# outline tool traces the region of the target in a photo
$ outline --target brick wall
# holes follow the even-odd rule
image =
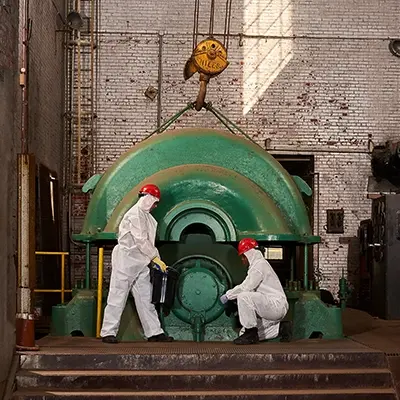
[[[207,99],[244,129],[263,147],[269,138],[269,149],[274,153],[311,154],[315,156],[315,172],[319,173],[320,232],[323,242],[320,247],[319,263],[322,274],[322,286],[336,292],[338,279],[342,269],[350,271],[349,277],[354,283],[358,260],[355,236],[359,222],[370,215],[370,201],[366,199],[367,178],[370,174],[370,158],[367,147],[369,138],[378,143],[397,137],[400,60],[392,56],[388,49],[389,38],[398,35],[399,16],[396,12],[397,1],[355,0],[325,1],[295,0],[232,0],[233,7],[229,53],[230,65],[222,75],[210,82]],[[101,3],[99,47],[97,159],[96,172],[102,172],[124,152],[157,127],[157,102],[146,98],[143,93],[149,85],[156,87],[161,79],[161,115],[163,122],[190,101],[194,101],[198,91],[197,74],[185,83],[182,72],[192,47],[193,1],[169,1],[167,6],[155,7],[153,1],[111,0]],[[325,228],[327,208],[345,208],[345,233],[341,235],[327,234]],[[190,112],[174,126],[218,126],[218,122],[204,112]],[[215,33],[222,34],[225,2],[216,0]],[[201,1],[200,32],[207,33],[209,1]],[[162,76],[158,72],[160,40],[162,44]],[[348,244],[338,241],[342,237],[353,237]]]
[[[0,240],[2,244],[0,249],[0,347],[2,356],[0,360],[0,399],[2,396],[14,349],[15,337],[15,305],[16,287],[15,283],[16,225],[16,181],[17,177],[16,170],[17,125],[17,116],[15,112],[17,105],[18,84],[17,63],[18,11],[18,0],[9,2],[10,8],[0,7],[0,132],[0,156],[2,163],[3,174],[0,183]]]

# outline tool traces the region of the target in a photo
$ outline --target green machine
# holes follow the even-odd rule
[[[237,244],[242,238],[252,237],[268,248],[279,246],[290,266],[290,276],[283,276],[276,270],[283,282],[287,280],[286,289],[290,305],[287,318],[293,320],[295,338],[308,338],[316,330],[328,338],[342,337],[341,309],[321,302],[318,289],[308,279],[308,261],[309,247],[320,241],[319,237],[313,236],[306,207],[302,196],[311,196],[311,189],[300,177],[290,175],[271,155],[251,141],[224,131],[202,128],[166,131],[145,140],[124,154],[102,175],[91,177],[82,190],[92,192],[82,231],[74,236],[74,240],[87,244],[87,268],[85,294],[80,296],[79,289],[70,304],[53,307],[53,334],[70,335],[72,330],[81,330],[85,335],[94,336],[96,331],[90,329],[96,316],[96,289],[90,286],[90,248],[115,244],[118,225],[125,212],[137,201],[139,188],[146,183],[158,184],[162,193],[162,200],[153,214],[158,221],[157,245],[164,261],[180,273],[174,306],[168,315],[160,315],[166,331],[179,340],[208,341],[221,341],[235,339],[238,329],[235,318],[226,316],[218,299],[225,291],[243,280],[246,273],[236,252]],[[133,302],[128,302],[122,319],[120,337],[125,340],[142,338]],[[300,277],[295,254],[300,248],[303,267]],[[92,302],[88,299],[91,290]],[[106,290],[102,296],[106,300]]]

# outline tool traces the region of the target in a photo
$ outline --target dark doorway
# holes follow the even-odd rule
[[[61,251],[61,230],[59,184],[57,174],[42,164],[37,165],[36,182],[36,251],[47,251],[52,252]],[[36,285],[37,289],[61,289],[61,261],[59,256],[53,255],[38,255],[36,258]],[[45,333],[49,330],[52,306],[60,303],[60,293],[35,293],[35,303],[40,316],[36,324],[37,331]]]
[[[302,195],[306,207],[312,230],[313,230],[315,214],[318,213],[318,202],[315,201],[317,197],[315,192],[318,190],[316,176],[314,172],[314,156],[310,155],[285,155],[273,154],[273,156],[291,176],[296,175],[303,179],[313,190],[312,196]],[[301,246],[297,246],[296,249],[292,248],[283,253],[286,255],[281,262],[281,267],[285,272],[286,279],[290,279],[290,275],[288,276],[290,269],[290,255],[294,256],[295,260],[295,279],[303,280],[304,272],[304,248]],[[313,256],[315,249],[313,246],[309,246],[308,253],[308,280],[314,280],[314,267]]]

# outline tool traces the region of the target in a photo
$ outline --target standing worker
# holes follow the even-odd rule
[[[290,341],[291,335],[291,327],[289,322],[280,322],[285,316],[289,308],[286,296],[278,277],[267,260],[265,258],[263,252],[266,249],[261,248],[254,239],[247,238],[240,241],[238,248],[238,254],[241,256],[244,266],[248,268],[247,276],[243,282],[225,293],[220,300],[224,304],[231,300],[237,300],[239,319],[242,326],[241,334],[238,338],[234,340],[235,344],[241,345],[258,343],[260,339],[263,340],[271,339],[280,336],[282,341]]]
[[[151,342],[171,342],[174,338],[166,336],[161,326],[155,306],[151,302],[152,287],[150,280],[150,272],[148,266],[151,262],[160,270],[166,274],[167,266],[160,258],[159,252],[155,246],[155,239],[157,227],[157,222],[150,213],[157,205],[160,200],[161,194],[159,188],[152,184],[147,184],[140,189],[138,202],[126,212],[120,223],[118,233],[118,243],[114,248],[112,254],[112,268],[109,293],[105,310],[101,333],[102,341],[106,343],[118,343],[117,337],[121,317],[130,290],[133,295],[138,315],[142,325],[145,337]]]

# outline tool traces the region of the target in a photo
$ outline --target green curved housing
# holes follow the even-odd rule
[[[109,168],[95,185],[81,233],[73,237],[80,241],[114,240],[118,225],[123,215],[137,200],[138,191],[144,183],[153,183],[159,185],[162,192],[161,202],[153,214],[159,222],[158,241],[179,241],[186,229],[194,224],[201,224],[207,227],[217,242],[235,242],[245,237],[252,237],[261,241],[293,241],[305,243],[319,242],[319,237],[313,236],[305,206],[299,188],[304,192],[307,188],[304,181],[296,182],[274,158],[260,147],[245,139],[226,132],[203,128],[172,130],[143,141],[124,154]]]

